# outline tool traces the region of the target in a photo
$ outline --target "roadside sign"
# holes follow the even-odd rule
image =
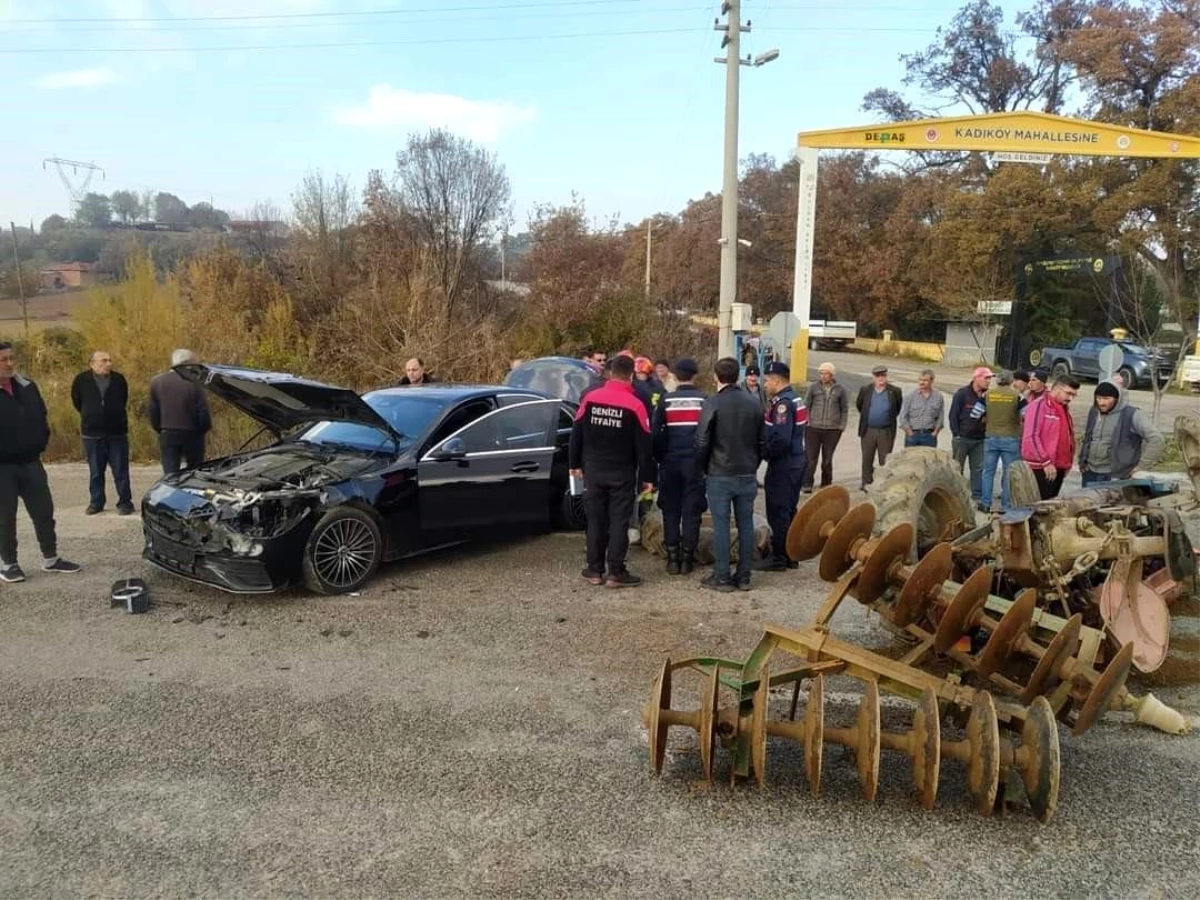
[[[1016,151],[996,151],[991,154],[991,161],[996,162],[1005,162],[1044,165],[1049,163],[1054,155],[1050,153],[1035,153]]]
[[[1124,352],[1117,344],[1109,344],[1100,351],[1098,361],[1102,379],[1110,379],[1120,368],[1124,360]],[[1125,388],[1132,388],[1134,385],[1126,385]]]
[[[800,319],[793,312],[781,311],[772,317],[769,327],[768,332],[777,348],[785,349],[790,347],[793,339],[800,331]]]
[[[1000,315],[1010,315],[1012,311],[1013,301],[1009,300],[1002,301],[977,301],[977,312],[981,314]]]

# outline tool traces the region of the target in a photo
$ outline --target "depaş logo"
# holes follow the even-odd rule
[[[904,133],[900,132],[891,132],[875,131],[875,132],[865,132],[865,141],[869,142],[888,143],[904,143],[906,137]]]

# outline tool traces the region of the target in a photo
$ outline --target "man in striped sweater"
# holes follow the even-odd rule
[[[694,380],[698,372],[698,365],[693,359],[685,358],[677,361],[673,370],[678,385],[673,391],[664,395],[654,410],[652,431],[655,457],[659,465],[658,479],[659,487],[658,505],[662,511],[668,575],[688,574],[693,571],[701,518],[706,508],[704,473],[696,468],[694,438],[706,395],[694,385]]]

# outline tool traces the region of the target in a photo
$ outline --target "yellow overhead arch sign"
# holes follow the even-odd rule
[[[1163,158],[1200,158],[1200,137],[1149,131],[1034,112],[1011,112],[975,116],[928,119],[885,125],[873,125],[860,128],[802,132],[798,136],[798,147],[878,150],[1006,151],[1082,155]]]
[[[801,324],[791,349],[791,369],[797,382],[806,380],[811,302],[813,243],[814,236],[818,149],[845,149],[923,151],[974,151],[1010,154],[1007,158],[1032,162],[1047,154],[1174,159],[1200,159],[1200,136],[1156,132],[1029,111],[1019,111],[960,117],[948,117],[852,128],[802,132],[798,134],[799,193],[793,309]],[[1200,353],[1200,329],[1198,325],[1198,349]]]

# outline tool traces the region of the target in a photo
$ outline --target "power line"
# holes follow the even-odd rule
[[[321,42],[317,43],[208,46],[142,47],[0,48],[0,54],[18,55],[85,53],[188,53],[331,49],[386,46],[459,44],[468,43],[503,43],[568,39],[678,34],[709,31],[703,28],[678,28],[508,36],[437,38],[420,38],[401,40]]]
[[[537,3],[533,2],[477,5],[453,7],[395,8],[355,11],[335,11],[296,13],[248,14],[171,17],[83,17],[10,19],[8,24],[122,23],[281,20],[348,17],[352,16],[372,16],[401,15],[428,12],[446,12],[566,7],[637,3],[641,0],[552,0],[552,2]]]

